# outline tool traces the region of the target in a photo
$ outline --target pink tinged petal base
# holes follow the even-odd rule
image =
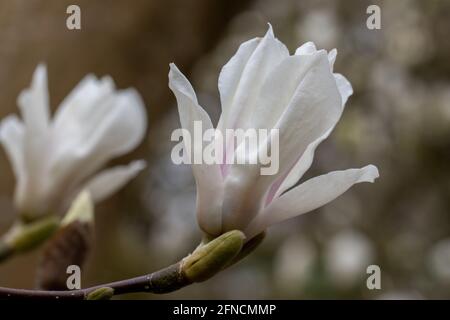
[[[245,231],[246,236],[250,238],[272,225],[308,212],[318,208],[330,202],[349,189],[352,185],[363,182],[373,182],[379,175],[378,170],[374,165],[369,165],[360,169],[351,169],[340,171],[336,171],[310,179],[284,194],[275,200],[258,215],[252,222]]]

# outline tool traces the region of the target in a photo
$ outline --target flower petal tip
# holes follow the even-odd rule
[[[360,180],[362,181],[366,181],[372,183],[378,178],[379,178],[379,171],[377,167],[371,164],[363,168],[364,172]]]
[[[135,171],[137,173],[143,170],[147,167],[147,163],[146,161],[141,159],[142,160],[136,160],[131,163],[131,167],[133,171]]]

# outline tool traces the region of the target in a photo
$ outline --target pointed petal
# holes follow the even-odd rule
[[[22,117],[27,129],[28,135],[31,137],[37,134],[41,135],[47,130],[49,122],[49,103],[47,81],[47,74],[46,65],[41,64],[35,70],[30,87],[21,92],[18,97],[17,102],[21,111]]]
[[[337,55],[337,51],[335,48],[331,50],[328,54],[328,58],[330,65],[331,71],[333,71],[333,70]]]
[[[97,174],[87,183],[85,187],[90,193],[94,202],[97,203],[105,199],[120,189],[132,179],[141,171],[146,167],[146,161],[141,160],[131,162],[129,165],[123,166],[117,166],[110,169],[107,169]]]
[[[299,160],[291,170],[287,176],[278,188],[276,188],[276,192],[272,197],[269,193],[268,197],[271,197],[268,201],[269,202],[280,195],[285,191],[294,185],[300,180],[303,175],[310,167],[312,163],[314,157],[314,153],[319,144],[327,138],[334,128],[333,125],[326,133],[317,139],[309,145],[302,156]],[[345,77],[340,74],[335,73],[334,76],[341,96],[342,102],[342,106],[344,107],[349,97],[353,94],[353,90],[351,84]],[[330,59],[330,54],[328,56]]]
[[[192,168],[197,187],[197,219],[200,227],[207,233],[211,235],[216,235],[221,233],[222,225],[221,210],[220,210],[222,198],[222,178],[220,168],[217,164],[196,164],[192,163]],[[203,131],[213,128],[210,118],[203,108],[199,105],[194,91],[190,83],[174,64],[170,64],[169,81],[169,86],[177,99],[179,115],[182,128],[189,132],[194,145],[194,149],[204,144],[203,140],[193,140],[196,138],[203,138],[195,136],[194,129],[194,122],[201,123]],[[185,150],[188,154],[192,154],[192,147],[185,143]],[[189,140],[185,138],[185,141]]]
[[[275,38],[272,28],[269,24],[269,28],[265,36],[261,39],[254,39],[247,42],[242,45],[237,52],[223,68],[220,74],[219,81],[219,89],[221,97],[222,107],[222,114],[219,129],[222,130],[228,128],[244,128],[253,115],[253,111],[256,100],[261,91],[261,87],[270,71],[284,59],[290,55],[285,45]]]
[[[353,89],[351,84],[343,75],[338,73],[334,73],[334,75],[338,89],[340,93],[342,101],[342,103],[343,107],[346,103],[348,99],[353,93]]]
[[[312,164],[314,157],[314,153],[319,144],[327,138],[332,131],[334,127],[333,127],[328,130],[324,134],[308,145],[305,151],[298,161],[283,181],[273,197],[269,202],[273,199],[279,197],[282,193],[296,184],[310,167]]]
[[[378,170],[374,165],[369,165],[360,169],[351,169],[340,171],[336,171],[310,179],[279,197],[275,200],[256,217],[245,232],[246,236],[250,238],[272,225],[313,210],[318,208],[330,202],[348,190],[352,185],[363,182],[373,182],[379,175]]]
[[[279,157],[280,169],[280,175],[293,167],[308,146],[308,145],[321,137],[336,124],[342,114],[343,108],[341,102],[341,98],[336,86],[334,78],[329,69],[327,57],[324,51],[318,51],[317,55],[306,56],[302,59],[310,58],[315,59],[316,63],[308,71],[297,88],[288,106],[282,115],[275,127],[279,129],[279,137],[280,153]]]
[[[353,94],[353,90],[351,85],[349,81],[342,75],[338,73],[334,73],[335,80],[342,98],[342,105],[345,105],[349,97]],[[295,55],[309,55],[316,54],[317,50],[313,42],[307,42],[296,50]],[[331,71],[333,72],[333,70],[337,55],[337,49],[332,49],[328,54],[328,59]]]
[[[33,210],[38,214],[45,210],[47,205],[43,203],[46,196],[47,188],[45,175],[46,166],[48,162],[47,157],[50,147],[48,142],[49,134],[49,104],[46,66],[42,64],[35,69],[30,87],[22,91],[17,98],[17,102],[21,112],[25,128],[23,147],[24,166],[26,169],[26,173],[21,181],[17,184],[14,196],[17,208],[22,213]]]
[[[4,148],[7,154],[15,175],[16,179],[19,182],[23,178],[26,173],[25,169],[24,156],[24,143],[25,129],[23,123],[14,115],[10,115],[1,121],[0,126],[0,141]]]

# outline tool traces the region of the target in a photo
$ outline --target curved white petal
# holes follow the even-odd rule
[[[26,169],[26,174],[16,187],[15,200],[19,210],[23,212],[33,209],[40,212],[46,209],[46,199],[40,202],[39,199],[46,198],[48,187],[46,184],[46,167],[48,162],[49,146],[48,142],[49,134],[49,104],[47,80],[47,71],[45,65],[39,64],[33,75],[30,87],[22,91],[17,98],[17,102],[21,112],[25,129],[23,148],[24,166]]]
[[[31,138],[37,134],[39,135],[43,134],[47,130],[49,122],[49,104],[47,80],[47,74],[46,65],[40,64],[36,69],[33,75],[30,87],[22,91],[19,95],[17,100],[25,126],[27,127],[27,133]]]
[[[328,58],[330,65],[331,71],[333,71],[333,70],[337,55],[337,51],[335,48],[331,50],[328,54]]]
[[[310,143],[319,138],[335,125],[342,112],[341,98],[333,76],[330,70],[326,51],[321,50],[311,55],[297,56],[290,57],[278,66],[276,70],[281,70],[278,75],[267,80],[268,84],[264,91],[272,93],[272,98],[262,95],[260,114],[270,124],[270,118],[275,118],[276,124],[272,127],[279,130],[279,152],[278,157],[279,169],[278,174],[262,176],[259,172],[260,166],[244,166],[234,165],[230,168],[225,191],[224,216],[225,226],[227,230],[236,226],[246,225],[257,213],[257,208],[262,205],[264,196],[269,192],[270,186],[275,180],[286,176],[289,170],[295,165]],[[268,111],[263,102],[265,96],[275,107],[278,99],[281,104]],[[252,190],[252,197],[248,196],[247,190]],[[276,113],[281,113],[278,120]],[[258,190],[253,186],[258,185]],[[283,107],[284,102],[288,104]],[[255,116],[255,121],[259,117]]]
[[[324,51],[318,51],[317,55],[304,56],[303,59],[310,58],[316,61],[303,78],[296,90],[288,106],[282,115],[275,127],[279,129],[279,137],[280,152],[279,156],[280,170],[280,174],[282,174],[294,166],[309,144],[318,139],[337,123],[342,113],[343,109],[340,96],[335,82],[328,65],[327,57]]]
[[[314,157],[314,153],[319,144],[327,138],[332,131],[334,127],[333,127],[328,130],[321,136],[311,143],[308,146],[303,154],[289,173],[283,181],[280,186],[277,190],[273,198],[279,197],[282,193],[296,184],[310,167],[312,164]]]
[[[256,99],[260,93],[262,85],[270,71],[284,59],[289,56],[289,52],[285,45],[275,38],[271,25],[265,35],[262,39],[253,39],[243,44],[239,49],[236,54],[223,68],[220,74],[219,81],[219,88],[222,105],[222,115],[220,121],[219,130],[230,128],[246,128],[249,120],[253,115],[253,111]]]
[[[205,232],[214,235],[220,234],[222,228],[221,207],[223,186],[220,169],[217,164],[196,164],[192,163],[192,168],[197,187],[197,219],[200,226]],[[194,91],[190,83],[174,64],[170,64],[169,81],[169,86],[177,99],[179,115],[182,128],[188,131],[194,145],[193,148],[186,141],[190,140],[185,135],[184,142],[185,151],[189,154],[198,147],[202,146],[204,142],[201,140],[195,140],[196,136],[194,132],[194,122],[201,123],[203,131],[213,128],[210,118],[203,108],[199,105]]]
[[[308,145],[307,149],[294,166],[281,184],[276,190],[276,192],[272,197],[270,194],[267,196],[271,197],[270,201],[280,195],[285,191],[294,185],[300,180],[303,175],[310,167],[312,163],[314,157],[314,153],[319,144],[327,138],[330,134],[334,128],[338,121],[323,135]],[[334,76],[341,96],[342,102],[342,106],[344,107],[349,97],[354,92],[350,83],[345,77],[340,74],[335,73]]]
[[[145,134],[147,121],[144,104],[139,94],[133,89],[127,89],[110,94],[101,99],[97,100],[95,105],[90,104],[91,108],[90,112],[82,107],[71,109],[72,116],[67,118],[64,122],[64,127],[58,126],[54,128],[54,143],[49,166],[53,189],[68,185],[72,186],[78,183],[96,171],[110,159],[124,154],[135,148],[142,140]]]
[[[342,101],[342,103],[343,107],[346,103],[348,99],[353,93],[353,89],[351,84],[343,75],[338,73],[334,73],[334,75],[338,89],[340,93]]]
[[[24,143],[25,129],[23,123],[14,115],[10,115],[1,121],[0,126],[0,141],[4,148],[7,154],[16,178],[19,182],[23,178],[26,173],[24,158]]]
[[[245,68],[249,60],[261,41],[261,38],[255,38],[241,44],[234,56],[223,66],[219,75],[218,84],[222,109],[221,121],[226,121],[223,119],[230,117],[232,110],[230,109],[236,92]],[[224,123],[224,128],[226,127]]]
[[[132,161],[129,165],[123,166],[117,166],[103,171],[97,174],[87,183],[85,187],[90,193],[94,202],[99,202],[110,196],[121,188],[132,179],[141,171],[146,167],[146,162],[142,160]]]
[[[318,208],[333,200],[346,191],[354,184],[362,182],[373,182],[379,175],[378,170],[374,165],[369,165],[360,169],[351,169],[340,171],[336,171],[310,179],[276,199],[254,219],[245,232],[248,238],[249,238],[261,232],[272,225],[291,218]]]
[[[353,94],[353,90],[351,85],[349,81],[342,75],[338,73],[334,73],[335,80],[342,98],[342,103],[344,106],[349,97]],[[317,52],[315,45],[311,42],[307,42],[296,50],[295,55],[311,55]],[[330,66],[332,72],[333,70],[337,55],[337,51],[334,47],[328,54],[328,59]]]
[[[62,102],[56,111],[53,122],[53,127],[55,131],[63,130],[66,125],[70,125],[74,122],[82,122],[88,119],[94,110],[101,101],[114,93],[115,89],[115,85],[112,79],[108,75],[98,80],[96,76],[89,74],[83,78],[64,100]]]
[[[310,41],[305,43],[296,49],[295,54],[296,55],[310,55],[316,52],[317,50],[315,44],[312,42]]]

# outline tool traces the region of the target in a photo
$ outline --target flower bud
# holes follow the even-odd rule
[[[19,225],[6,237],[5,244],[9,247],[12,252],[22,252],[27,251],[33,249],[49,238],[55,231],[59,225],[59,219],[55,216],[49,216],[49,217],[41,219],[37,221],[30,224]]]
[[[201,244],[194,252],[182,261],[181,270],[188,279],[193,282],[200,282],[208,279],[220,271],[238,255],[244,245],[245,235],[240,231],[234,230],[226,233],[205,244]]]
[[[45,245],[37,271],[36,282],[38,288],[45,290],[67,290],[67,270],[68,266],[74,265],[82,267],[89,253],[93,239],[93,230],[94,212],[93,205],[89,192],[83,191],[78,195],[62,222],[59,229]]]

